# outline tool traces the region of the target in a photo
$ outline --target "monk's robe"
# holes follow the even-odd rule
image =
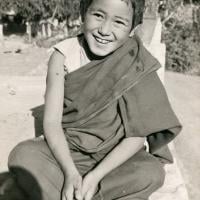
[[[98,189],[92,200],[109,200],[113,199],[124,200],[146,199],[163,184],[165,173],[162,164],[159,159],[163,162],[172,162],[172,157],[166,145],[177,135],[181,128],[180,124],[173,112],[171,108],[164,89],[156,73],[156,71],[160,66],[156,59],[149,54],[138,39],[134,37],[129,39],[124,45],[108,56],[100,60],[95,60],[84,66],[70,73],[65,75],[65,85],[64,104],[62,124],[67,141],[68,140],[72,158],[79,172],[83,177],[93,169],[99,162],[103,158],[124,138],[131,137],[143,137],[147,138],[150,153],[146,152],[143,148],[121,165],[114,169],[103,178],[98,185]],[[14,173],[21,188],[29,195],[30,199],[56,200],[60,200],[61,192],[63,187],[64,179],[63,173],[55,158],[50,150],[46,141],[41,138],[22,142],[13,149],[9,157],[9,169]]]
[[[172,157],[168,149],[167,144],[181,131],[181,126],[170,105],[164,88],[156,72],[160,67],[159,63],[144,47],[138,37],[128,38],[126,43],[114,52],[106,57],[99,60],[94,60],[78,69],[65,75],[64,106],[62,124],[67,139],[72,149],[74,148],[92,155],[99,161],[124,138],[129,137],[146,137],[149,145],[149,149],[150,153],[158,157],[164,162],[172,162]]]

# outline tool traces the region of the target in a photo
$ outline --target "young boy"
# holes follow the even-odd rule
[[[140,0],[88,0],[80,2],[83,22],[83,33],[77,37],[65,40],[55,46],[55,51],[50,58],[47,79],[47,86],[45,100],[44,125],[44,133],[45,139],[39,138],[21,143],[11,152],[9,159],[9,169],[16,174],[18,185],[29,195],[30,199],[45,200],[71,200],[75,199],[92,200],[100,199],[109,200],[133,200],[146,199],[163,184],[164,176],[163,163],[171,161],[171,156],[166,146],[178,133],[181,127],[170,106],[164,89],[156,73],[160,63],[145,50],[138,38],[134,34],[134,30],[141,21],[141,16],[144,9],[144,1]],[[149,147],[149,153],[145,149],[144,144],[147,139]]]

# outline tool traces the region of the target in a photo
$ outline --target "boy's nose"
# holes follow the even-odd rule
[[[111,29],[111,23],[110,25],[109,21],[104,21],[101,25],[98,30],[101,35],[105,36],[110,35]]]

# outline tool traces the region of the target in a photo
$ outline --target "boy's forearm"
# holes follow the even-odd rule
[[[145,138],[134,137],[130,138],[126,138],[113,149],[99,164],[92,172],[93,174],[97,179],[99,181],[107,174],[114,169],[119,166],[126,161],[141,149],[144,144],[145,140]]]
[[[44,125],[44,127],[45,137],[50,148],[53,154],[60,166],[65,176],[66,175],[72,174],[74,174],[72,173],[77,171],[74,163],[72,159],[68,145],[68,142],[67,142],[63,132],[63,130],[61,126],[55,125],[51,123],[52,124],[48,124]]]

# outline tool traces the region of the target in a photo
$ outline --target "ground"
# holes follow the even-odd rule
[[[166,73],[166,86],[170,99],[175,110],[183,126],[183,130],[179,136],[175,141],[175,146],[178,157],[179,165],[187,187],[189,195],[191,200],[196,200],[200,199],[200,189],[199,191],[200,185],[200,158],[199,160],[200,154],[199,150],[200,142],[200,107],[200,77],[189,76],[175,73]]]
[[[39,108],[35,107],[42,105],[45,86],[46,63],[49,56],[47,49],[39,48],[33,45],[24,44],[21,40],[14,38],[8,38],[0,50],[0,105],[0,132],[0,143],[1,149],[0,154],[0,172],[6,171],[7,168],[6,164],[8,155],[13,146],[17,144],[18,142],[31,137],[35,135],[34,127],[37,129],[41,127],[35,126],[37,121],[37,115],[34,122],[31,117]],[[200,196],[199,187],[200,189],[200,161],[199,157],[200,135],[199,137],[200,128],[199,124],[200,118],[200,105],[199,101],[200,97],[200,78],[198,77],[182,75],[177,73],[165,72],[165,84],[171,103],[183,126],[183,130],[174,143],[175,148],[173,150],[176,155],[176,160],[178,163],[178,172],[181,172],[180,176],[183,177],[189,194],[190,200],[199,200]],[[174,198],[174,200],[185,200],[186,194],[182,191],[182,197],[178,198]],[[169,179],[176,178],[172,175]],[[173,200],[170,196],[167,200]],[[177,191],[172,191],[176,194]],[[184,183],[180,182],[179,185]],[[173,180],[176,182],[179,180]]]

